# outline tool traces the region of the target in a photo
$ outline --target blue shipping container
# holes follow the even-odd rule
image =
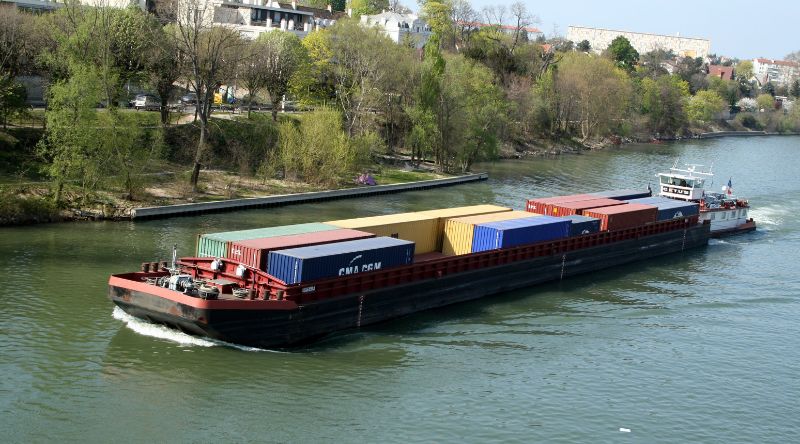
[[[681,201],[657,196],[656,197],[628,200],[627,203],[636,203],[656,206],[658,209],[657,221],[662,221],[699,215],[699,204],[692,202]]]
[[[411,264],[414,256],[414,242],[387,237],[374,238],[274,251],[269,252],[267,272],[271,275],[287,284],[294,284],[321,279],[354,274]]]
[[[526,218],[493,222],[475,225],[473,237],[472,252],[479,252],[547,241],[567,237],[569,233],[570,221],[562,218],[547,216]]]
[[[588,193],[591,195],[603,197],[612,199],[617,200],[628,200],[633,199],[650,197],[653,193],[649,190],[623,189],[621,190],[611,190],[592,193]]]
[[[571,215],[569,216],[562,216],[563,219],[570,220],[571,223],[569,233],[570,237],[600,232],[601,221],[597,218],[579,215]]]

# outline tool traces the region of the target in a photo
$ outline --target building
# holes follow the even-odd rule
[[[771,82],[777,85],[788,85],[800,76],[800,66],[797,62],[780,60],[774,60],[762,58],[753,59],[753,71],[756,78],[762,85]]]
[[[567,39],[577,44],[585,39],[590,43],[592,50],[598,53],[606,49],[616,37],[623,36],[628,39],[633,47],[641,54],[660,49],[667,51],[671,50],[679,57],[706,58],[710,52],[711,44],[709,39],[662,35],[656,34],[573,26],[568,26]]]
[[[713,65],[708,65],[708,76],[720,78],[724,80],[733,80],[735,76],[735,69],[733,66]]]
[[[339,19],[348,15],[342,12],[333,12],[330,5],[326,9],[314,8],[298,5],[295,0],[290,3],[281,3],[269,0],[211,0],[213,11],[213,24],[235,27],[245,38],[256,39],[262,32],[277,31],[283,31],[292,32],[302,39],[312,31],[331,26]]]
[[[427,23],[418,16],[414,14],[404,14],[384,11],[383,13],[372,15],[362,15],[360,19],[362,24],[368,26],[376,26],[382,29],[389,38],[396,43],[403,43],[407,42],[417,48],[422,48],[431,36],[431,30]]]

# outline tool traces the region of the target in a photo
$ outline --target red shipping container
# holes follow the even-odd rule
[[[576,195],[559,196],[555,196],[547,198],[542,198],[528,199],[526,203],[526,211],[539,214],[548,214],[545,213],[547,206],[556,203],[561,203],[597,199],[597,196],[586,194],[574,194]]]
[[[583,211],[594,208],[606,207],[622,205],[626,202],[605,198],[597,198],[595,199],[561,203],[561,202],[548,205],[547,210],[548,211],[547,215],[556,216],[583,215]]]
[[[228,245],[226,258],[261,270],[266,271],[269,251],[332,243],[370,238],[374,238],[376,234],[350,229],[336,229],[332,230],[293,235],[289,235],[238,241],[231,241]]]
[[[601,231],[610,231],[636,227],[656,222],[658,212],[658,208],[654,206],[642,204],[629,203],[629,204],[607,207],[595,208],[584,211],[583,216],[599,218],[601,221]]]

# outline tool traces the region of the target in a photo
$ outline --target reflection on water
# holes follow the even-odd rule
[[[796,261],[800,240],[800,182],[796,181],[798,137],[756,139],[725,139],[662,145],[646,145],[544,159],[483,164],[476,167],[491,173],[487,182],[433,190],[360,199],[132,223],[76,223],[0,229],[0,262],[5,292],[0,298],[0,426],[8,442],[49,441],[274,441],[278,442],[425,441],[615,441],[633,438],[648,442],[700,441],[791,442],[800,426],[795,410],[800,388],[796,375],[800,331]],[[481,203],[497,203],[521,209],[527,197],[645,186],[676,160],[715,166],[717,190],[731,175],[736,193],[751,200],[759,232],[712,242],[705,248],[418,314],[358,331],[345,333],[293,352],[265,352],[192,337],[116,313],[106,297],[108,274],[136,269],[143,260],[166,259],[174,243],[183,255],[193,253],[196,233],[250,228]]]

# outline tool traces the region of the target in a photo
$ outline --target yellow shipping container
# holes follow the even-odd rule
[[[372,233],[378,236],[386,236],[415,242],[415,254],[422,254],[437,251],[438,227],[438,217],[416,213],[403,213],[387,215],[341,220],[325,222],[328,224],[343,228],[355,229]]]
[[[468,206],[442,209],[421,211],[417,214],[430,215],[438,218],[437,239],[436,250],[441,252],[443,244],[443,235],[446,222],[451,218],[455,218],[505,212],[509,212],[513,209],[494,205],[475,205],[473,206]]]
[[[447,255],[458,255],[471,253],[475,225],[485,223],[534,217],[539,217],[542,215],[521,211],[505,212],[458,218],[453,218],[448,220],[445,225],[444,231],[442,252]]]

